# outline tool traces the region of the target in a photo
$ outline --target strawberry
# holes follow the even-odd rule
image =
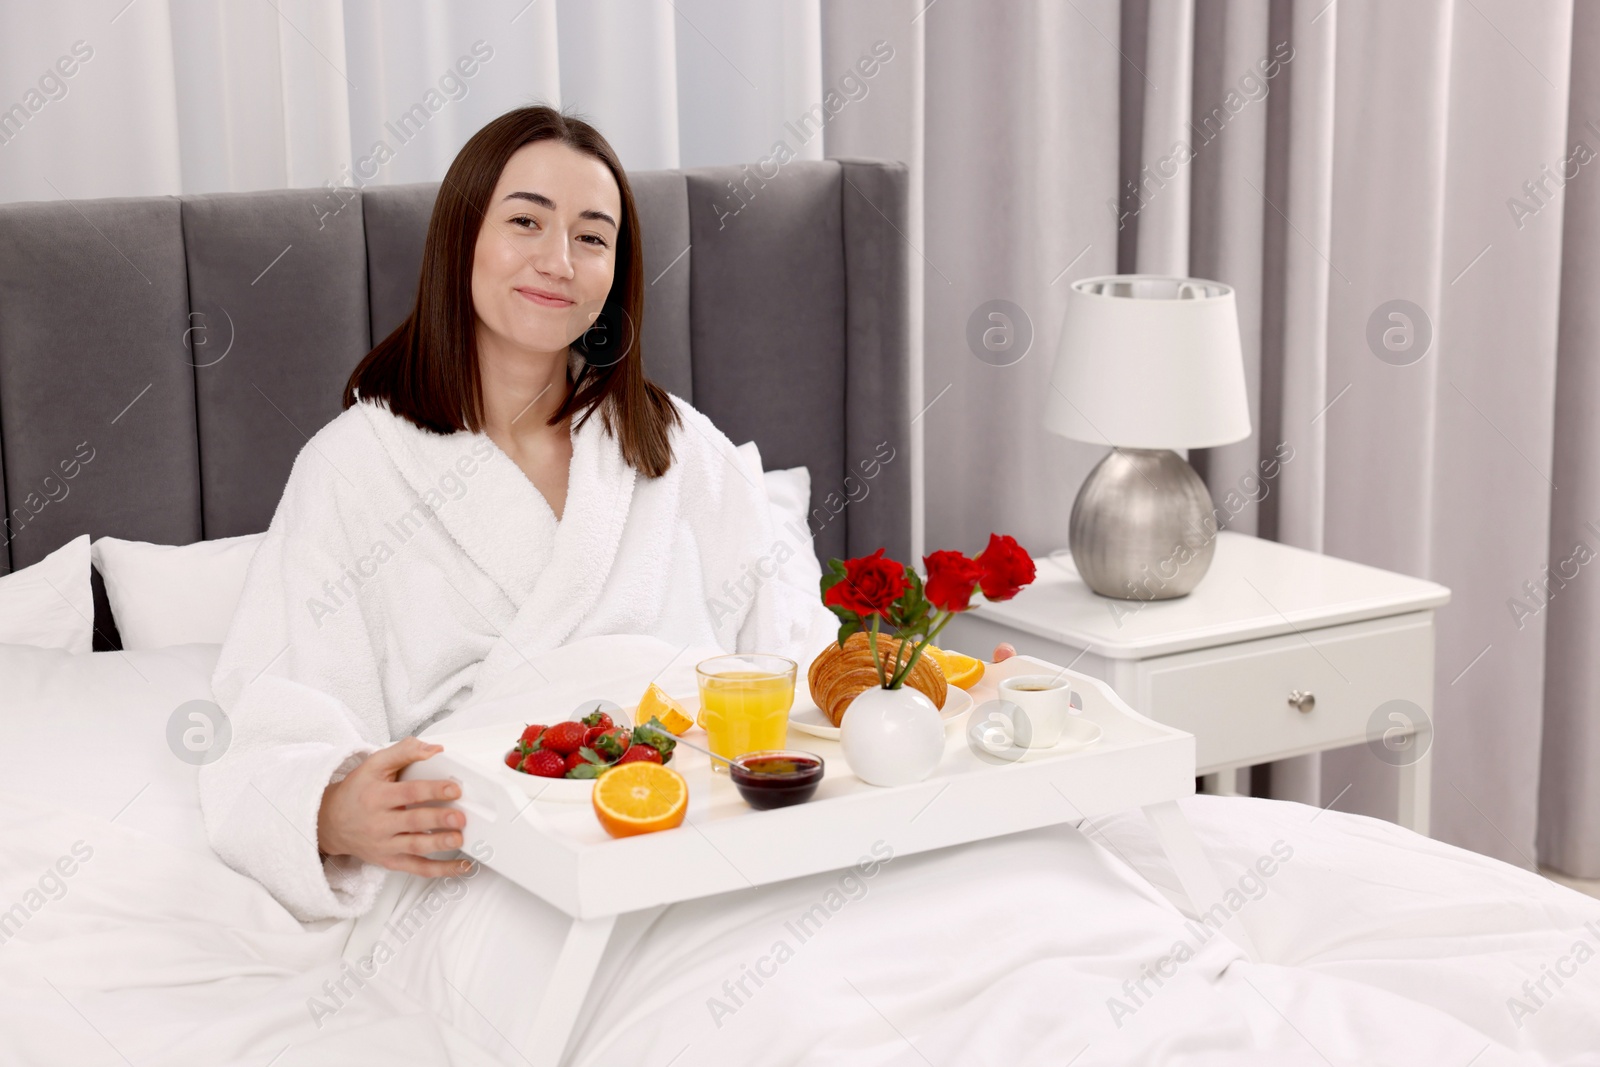
[[[540,735],[545,731],[546,727],[542,725],[534,724],[527,725],[520,738],[520,742],[531,749],[538,744]]]
[[[564,762],[563,772],[570,771],[585,764],[590,762],[583,754],[583,750],[582,749],[567,756]]]
[[[646,761],[660,764],[664,762],[662,755],[653,745],[638,743],[631,746],[617,761],[617,765],[635,762]]]
[[[656,749],[661,754],[663,764],[669,761],[677,742],[665,728],[658,719],[652,718],[649,722],[635,727],[631,735],[634,743],[647,745]]]
[[[564,721],[550,727],[539,737],[542,747],[549,749],[564,757],[570,756],[582,746],[587,729],[582,722]]]
[[[551,778],[563,777],[565,770],[565,762],[560,755],[552,751],[542,749],[531,753],[525,757],[521,769],[526,773],[537,776]]]
[[[585,731],[582,747],[588,747],[593,748],[597,739],[607,731],[608,727],[597,726],[593,726]]]
[[[631,738],[628,730],[619,727],[600,731],[598,736],[588,741],[587,746],[591,748],[604,760],[609,763],[617,761],[631,745]]]
[[[611,716],[604,711],[598,709],[583,717],[581,721],[590,728],[611,729],[615,724]]]
[[[514,770],[519,770],[525,757],[525,753],[520,746],[508,751],[505,756],[505,762],[507,766]]]

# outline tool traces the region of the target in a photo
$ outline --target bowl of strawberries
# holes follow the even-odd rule
[[[549,725],[528,723],[503,758],[507,768],[519,774],[546,780],[539,795],[547,799],[583,800],[588,798],[593,780],[614,766],[641,761],[665,764],[671,761],[675,743],[656,718],[639,727],[631,726],[626,713],[610,702],[592,701],[578,708],[571,718]]]

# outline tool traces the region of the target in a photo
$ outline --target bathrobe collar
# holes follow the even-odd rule
[[[514,663],[526,655],[561,645],[597,602],[614,562],[631,502],[635,471],[624,461],[617,439],[605,430],[598,411],[572,432],[573,452],[562,519],[558,522],[547,501],[511,458],[482,433],[433,434],[375,404],[361,404],[381,444],[409,486],[426,502],[444,500],[435,506],[435,516],[466,556],[504,592],[517,614],[484,664],[506,659]],[[457,500],[439,484],[453,470],[468,488]]]

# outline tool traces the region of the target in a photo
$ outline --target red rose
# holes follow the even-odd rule
[[[1035,578],[1035,565],[1028,553],[1010,536],[991,533],[989,544],[976,560],[981,570],[980,585],[986,598],[992,601],[1001,601],[1010,599]]]
[[[843,561],[845,577],[828,588],[824,597],[825,605],[844,609],[865,617],[875,614],[888,618],[891,606],[908,588],[904,564],[884,558],[885,549],[880,548],[873,555]]]
[[[941,550],[924,557],[927,577],[924,587],[924,596],[936,609],[954,612],[965,611],[969,606],[970,599],[983,572],[978,562],[957,551]]]

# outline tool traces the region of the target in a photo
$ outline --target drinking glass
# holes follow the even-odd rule
[[[748,752],[785,749],[789,711],[793,704],[797,667],[796,661],[779,656],[760,654],[737,654],[714,657],[696,665],[701,701],[698,723],[706,730],[710,750],[730,760]],[[713,770],[726,774],[726,765],[713,760]]]

